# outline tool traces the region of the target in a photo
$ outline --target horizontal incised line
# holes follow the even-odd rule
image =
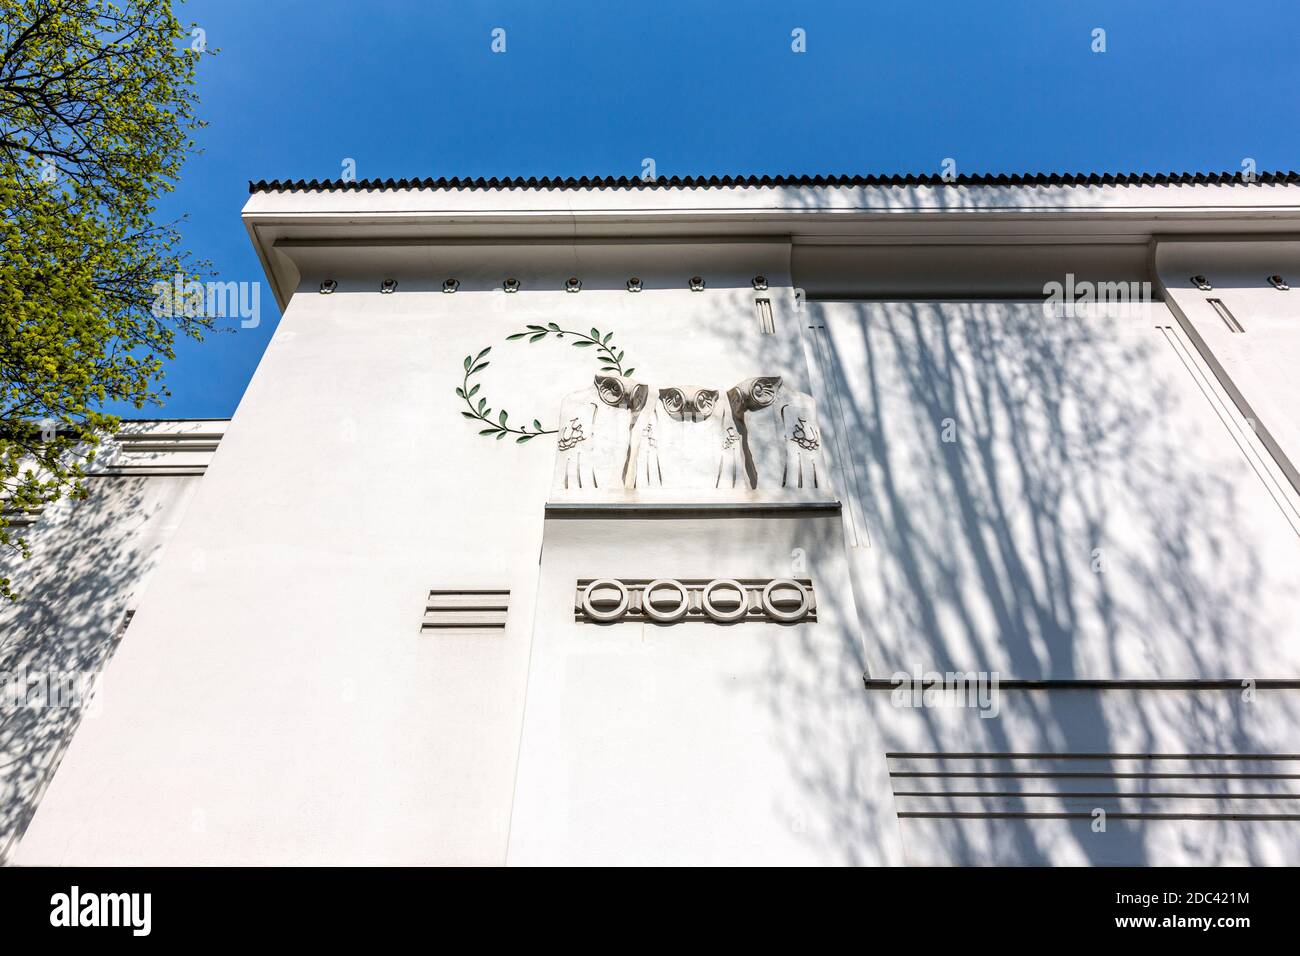
[[[506,621],[503,619],[498,622],[434,621],[425,621],[422,626],[427,629],[456,629],[481,630],[504,629]]]
[[[1049,772],[1017,771],[964,772],[946,771],[891,771],[890,776],[894,778],[942,778],[1007,779],[1094,778],[1117,779],[1270,779],[1285,780],[1300,779],[1300,774],[1235,773],[1217,772],[1190,773],[1071,771]]]
[[[1076,812],[1064,811],[1059,812],[973,811],[901,811],[896,815],[900,818],[972,819],[1094,819],[1093,813],[1085,811]],[[1300,814],[1262,814],[1198,813],[1127,812],[1106,812],[1106,819],[1161,820],[1189,820],[1260,821],[1300,821]]]
[[[104,471],[88,472],[84,477],[91,478],[165,477],[202,476],[206,471],[206,465],[190,466],[158,465],[160,466],[111,466]]]
[[[1265,678],[1169,679],[1121,679],[999,679],[996,685],[999,690],[1076,690],[1085,689],[1108,690],[1242,690],[1246,685],[1259,689],[1300,689],[1300,679],[1291,678],[1269,679]],[[911,690],[912,684],[884,678],[871,678],[864,675],[863,682],[865,689],[875,691],[892,691],[902,687]],[[921,686],[941,689],[946,685],[941,681],[930,683],[920,681]]]
[[[217,442],[172,443],[140,442],[119,442],[120,449],[122,453],[132,454],[154,452],[171,454],[188,453],[213,452],[219,447]]]
[[[1116,760],[1191,760],[1195,759],[1214,760],[1300,760],[1300,754],[1263,754],[1163,753],[1131,753],[1076,752],[1062,753],[1034,752],[989,752],[985,753],[967,752],[886,752],[887,758],[912,759],[1093,759]]]
[[[428,592],[421,632],[436,632],[443,635],[480,635],[490,632],[501,632],[505,630],[509,608],[510,591],[506,589],[433,589]]]
[[[1078,798],[1097,799],[1235,799],[1300,800],[1300,793],[1184,793],[1172,791],[934,791],[894,791],[895,797],[924,798],[1051,798],[1065,800]]]

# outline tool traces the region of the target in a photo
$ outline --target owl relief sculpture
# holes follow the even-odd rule
[[[562,401],[557,440],[557,455],[553,487],[559,490],[624,488],[629,477],[629,468],[635,457],[632,438],[638,420],[646,406],[649,393],[648,386],[620,376],[596,375],[592,386],[569,395]]]
[[[755,376],[728,389],[676,386],[656,388],[616,375],[596,375],[592,386],[568,396],[562,401],[553,488],[558,492],[661,489],[688,492],[773,490],[823,493],[828,489],[815,406],[811,396],[785,387],[780,376]]]
[[[719,389],[671,386],[659,389],[657,399],[646,413],[638,430],[640,440],[636,466],[632,474],[631,488],[651,487],[688,490],[710,488],[735,487],[740,475],[739,437],[733,425],[729,408],[721,401]]]
[[[805,393],[786,389],[780,377],[764,376],[749,379],[728,390],[728,398],[736,426],[742,437],[743,466],[748,488],[820,489],[826,487],[826,474],[820,451],[820,435],[813,398]]]

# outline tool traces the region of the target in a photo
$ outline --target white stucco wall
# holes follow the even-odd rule
[[[5,568],[21,598],[0,606],[0,798],[0,862],[11,860],[16,841],[21,838],[78,727],[90,727],[116,705],[112,688],[98,678],[115,649],[128,614],[139,607],[170,540],[182,520],[225,423],[211,422],[128,422],[121,430],[131,443],[106,440],[86,482],[88,496],[81,500],[65,499],[47,508],[26,531],[33,555],[27,560],[7,559]],[[45,689],[55,680],[74,696],[60,697]],[[15,707],[14,687],[22,688],[22,704]],[[70,841],[73,832],[63,830],[58,838]]]
[[[839,515],[751,518],[702,512],[687,518],[548,518],[509,857],[511,864],[769,865],[892,864],[902,859],[880,738],[862,689],[863,645],[855,622]],[[817,621],[791,625],[748,621],[725,627],[705,621],[662,626],[640,621],[602,625],[574,622],[573,584],[579,577],[777,578],[809,575],[819,600]]]
[[[814,302],[818,360],[838,400],[831,421],[853,477],[848,503],[861,534],[850,552],[870,675],[885,684],[895,675],[961,674],[999,682],[991,707],[909,706],[887,686],[871,690],[874,720],[891,754],[890,767],[907,862],[914,864],[1276,864],[1300,859],[1300,831],[1293,819],[1299,695],[1293,690],[1259,690],[1256,681],[1293,678],[1300,670],[1300,516],[1295,491],[1164,304],[1047,318],[1038,302]],[[1039,690],[1014,685],[1017,680],[1050,683]],[[1138,690],[1106,681],[1149,681]]]
[[[1292,445],[1288,380],[1273,365],[1295,345],[1282,292],[1236,291],[1277,250],[1238,261],[1201,244],[1190,257],[1137,256],[1162,223],[1186,235],[1210,222],[1277,232],[1297,216],[1296,189],[1211,187],[979,190],[394,191],[254,194],[245,220],[289,307],[107,673],[104,712],[79,730],[12,861],[29,864],[754,863],[1294,863],[1297,823],[1286,820],[1300,689],[1271,686],[1247,696],[1241,680],[1293,681],[1300,661],[1300,504],[1277,449]],[[725,388],[764,373],[817,397],[824,449],[844,514],[546,516],[556,441],[478,435],[505,408],[511,425],[554,424],[561,397],[588,384],[600,364],[571,338],[507,341],[508,334],[547,327],[609,333],[641,381]],[[602,627],[573,620],[573,586],[578,577],[783,577],[803,551],[820,605],[817,623]],[[1183,292],[1136,312],[1051,321],[1020,295],[1064,262],[1079,276],[1141,278],[1149,260],[1166,286],[1206,250],[1254,338],[1221,343]],[[1030,683],[1003,689],[997,713],[895,706],[885,682],[893,673],[953,669]],[[421,630],[429,590],[509,589],[505,629],[477,634]],[[488,424],[464,418],[464,360],[490,348],[472,382],[493,409]],[[1276,448],[1245,420],[1241,396],[1259,404]],[[777,333],[761,335],[753,299],[771,298]],[[906,245],[905,255],[829,249],[845,243]],[[876,295],[876,300],[808,302],[798,288],[826,295]],[[1062,246],[1019,264],[1014,250],[1043,242]],[[1164,759],[1184,761],[1184,776],[1158,776]],[[1098,834],[1090,824],[1098,807],[1117,825]]]
[[[553,466],[554,439],[521,444],[481,437],[454,392],[463,377],[462,358],[492,346],[491,367],[477,378],[495,409],[508,408],[514,421],[553,421],[562,395],[590,381],[599,364],[567,341],[505,342],[528,322],[613,332],[640,376],[656,382],[730,385],[760,372],[784,375],[794,387],[810,387],[786,274],[787,246],[763,243],[713,249],[697,246],[434,249],[432,269],[461,281],[454,296],[438,291],[442,281],[406,279],[390,297],[336,259],[341,287],[329,297],[315,291],[321,274],[310,274],[285,314],[172,548],[179,557],[158,571],[155,599],[141,610],[107,677],[120,703],[78,736],[20,851],[20,863],[501,863],[506,851],[546,499]],[[431,588],[509,588],[511,609],[504,635],[447,638],[420,632],[425,597]],[[750,281],[756,273],[770,276],[779,334],[760,336]],[[498,290],[505,275],[520,277],[524,291],[509,297]],[[688,292],[686,279],[706,274],[706,292]],[[582,275],[582,293],[563,292],[564,278]],[[624,283],[635,272],[646,290],[629,294]]]
[[[1293,331],[1300,316],[1300,289],[1278,290],[1268,283],[1267,276],[1279,274],[1293,282],[1300,281],[1300,243],[1292,241],[1228,241],[1221,239],[1193,243],[1166,241],[1157,246],[1154,260],[1160,283],[1182,323],[1217,372],[1263,442],[1280,458],[1292,487],[1300,490],[1300,387],[1293,370],[1300,361],[1300,340]],[[1218,299],[1245,332],[1235,333],[1209,302]],[[1204,276],[1212,287],[1207,291],[1193,287],[1190,276]]]
[[[837,424],[850,451],[867,545],[854,550],[873,677],[914,669],[999,671],[1006,679],[1154,679],[1290,676],[1300,672],[1300,510],[1295,494],[1244,422],[1213,388],[1214,381],[1163,304],[1047,320],[1038,303],[928,302],[824,303],[812,304],[830,374],[838,386]]]
[[[914,710],[893,706],[889,689],[870,691],[872,709],[890,750],[889,766],[905,859],[909,865],[1065,865],[1184,866],[1293,865],[1300,856],[1300,827],[1294,817],[1300,757],[1295,753],[1295,731],[1300,714],[1295,690],[1178,688],[1001,689],[995,716],[983,716],[978,708],[940,706]]]

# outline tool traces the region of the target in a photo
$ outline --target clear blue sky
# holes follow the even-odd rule
[[[250,178],[337,178],[345,157],[355,158],[359,178],[454,175],[639,175],[643,157],[654,157],[659,174],[937,172],[944,157],[954,157],[961,172],[1237,170],[1251,156],[1260,170],[1299,167],[1300,21],[1295,0],[1231,3],[1202,0],[834,2],[577,2],[445,3],[410,0],[194,0],[177,4],[180,17],[200,25],[219,54],[200,61],[201,113],[210,123],[161,215],[187,214],[185,244],[228,281],[263,279],[239,216]],[[127,416],[224,417],[232,413],[278,321],[275,304],[264,286],[261,325],[182,345],[166,379],[173,396],[161,410],[111,409]],[[506,54],[491,52],[491,30],[506,29]],[[806,30],[807,52],[790,50],[794,28]],[[1106,53],[1092,53],[1094,28],[1106,30]]]

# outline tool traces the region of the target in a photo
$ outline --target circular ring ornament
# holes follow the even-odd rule
[[[793,622],[802,619],[808,612],[810,605],[810,600],[807,590],[798,582],[792,579],[773,579],[764,587],[761,597],[762,606],[766,614],[775,620],[785,622]],[[783,609],[776,606],[772,599],[773,592],[779,588],[792,588],[797,590],[800,595],[800,603],[798,607],[792,610]]]
[[[689,610],[689,591],[679,582],[672,579],[657,579],[646,584],[642,591],[641,608],[646,617],[660,623],[669,623],[680,619],[686,615]],[[661,588],[674,588],[680,595],[680,601],[676,606],[666,611],[656,608],[651,599],[654,592]]]
[[[703,590],[701,596],[701,604],[706,615],[715,621],[725,623],[743,619],[749,612],[749,599],[747,589],[739,582],[733,579],[717,579],[709,583]],[[730,610],[721,609],[715,606],[712,601],[712,594],[714,590],[721,587],[734,589],[738,592],[740,600],[737,607]]]
[[[625,614],[630,604],[630,595],[626,587],[620,581],[613,579],[598,579],[590,583],[583,591],[581,601],[582,609],[591,619],[604,622],[616,621]],[[611,586],[620,593],[620,598],[616,606],[611,609],[597,609],[592,602],[592,597],[597,591]]]

